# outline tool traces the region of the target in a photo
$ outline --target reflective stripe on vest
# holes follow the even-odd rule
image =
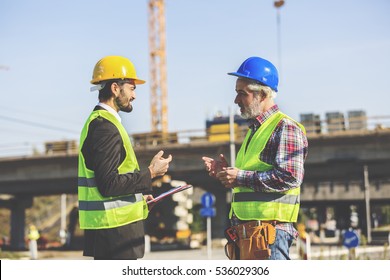
[[[300,187],[283,192],[272,193],[256,192],[252,189],[246,187],[238,186],[233,189],[233,197],[229,216],[232,217],[233,211],[237,217],[242,220],[276,220],[284,222],[295,222],[298,216],[300,201]],[[237,155],[236,163],[236,167],[242,170],[257,171],[266,171],[271,170],[273,166],[264,162],[258,158],[276,127],[283,118],[290,118],[281,112],[277,112],[264,122],[256,132],[248,144],[251,132],[249,130],[246,136]],[[297,123],[300,128],[305,131],[302,125]]]
[[[86,166],[84,157],[82,153],[82,147],[87,136],[90,123],[98,117],[105,118],[116,126],[121,136],[126,154],[125,159],[118,168],[118,173],[123,174],[130,173],[140,169],[128,135],[121,123],[110,113],[104,110],[98,110],[92,112],[85,125],[81,134],[80,143],[78,188],[80,229],[96,229],[111,228],[120,226],[141,220],[146,219],[148,215],[148,208],[145,200],[141,194],[105,197],[100,194],[96,184],[95,175],[93,170],[89,170]]]
[[[238,193],[235,193],[234,200],[236,202],[256,201],[267,202],[279,202],[279,203],[295,205],[300,203],[300,197],[296,195],[293,195],[281,193],[269,193],[249,192],[242,192]]]

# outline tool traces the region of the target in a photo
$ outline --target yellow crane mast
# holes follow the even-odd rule
[[[165,7],[164,0],[149,0],[149,37],[150,59],[151,108],[151,118],[152,132],[161,132],[164,134],[168,132],[168,123],[167,92],[166,58],[166,46],[165,23]]]

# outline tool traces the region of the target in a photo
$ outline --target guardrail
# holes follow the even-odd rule
[[[164,133],[159,131],[155,132],[148,132],[131,134],[130,138],[135,148],[146,148],[163,147],[169,145],[200,144],[205,144],[213,142],[230,142],[230,129],[229,124],[220,124],[206,129],[186,130]],[[313,138],[325,136],[342,136],[350,135],[350,136],[390,130],[390,116],[355,118],[352,123],[350,119],[348,123],[343,123],[343,119],[333,119],[331,123],[323,120],[311,124],[308,122],[304,123],[307,133],[308,138]],[[74,140],[64,140],[62,141],[51,141],[43,143],[30,143],[26,142],[4,145],[0,145],[0,158],[40,155],[74,154],[78,152],[78,141]],[[240,125],[234,124],[234,142],[239,143],[243,141],[248,129],[246,125]]]

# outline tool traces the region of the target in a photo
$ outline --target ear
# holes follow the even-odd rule
[[[260,98],[261,102],[265,100],[266,99],[268,94],[265,90],[261,89],[260,93],[258,94],[260,94]]]
[[[111,91],[114,97],[117,97],[118,96],[120,92],[120,88],[118,84],[115,82],[114,81],[111,85]]]

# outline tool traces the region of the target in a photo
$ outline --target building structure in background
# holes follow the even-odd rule
[[[351,130],[367,130],[367,119],[366,112],[362,110],[357,110],[353,111],[348,111],[348,129]]]
[[[206,120],[206,128],[207,140],[210,142],[230,142],[230,120],[229,116],[224,116],[218,113],[214,118],[210,120]],[[233,115],[234,136],[235,140],[243,140],[244,136],[248,129],[247,120],[238,115]]]
[[[312,113],[308,113],[300,114],[300,121],[305,127],[308,135],[330,134],[334,133],[360,131],[364,131],[368,130],[368,123],[366,113],[364,110],[352,110],[347,112],[346,118],[343,112],[336,111],[330,112],[325,113],[325,120],[322,120],[319,114]]]
[[[336,132],[345,131],[346,129],[344,114],[341,112],[336,111],[334,112],[328,112],[326,113],[326,117],[327,129],[328,133],[332,133]]]
[[[309,114],[301,114],[300,116],[300,120],[301,124],[305,127],[307,135],[308,134],[320,134],[322,131],[320,115],[311,113],[307,113]]]
[[[165,199],[158,203],[150,210],[148,218],[145,222],[145,232],[148,236],[150,241],[150,247],[152,251],[172,249],[188,249],[192,247],[192,224],[194,219],[191,210],[193,207],[193,201],[192,197],[193,193],[193,188],[189,188],[189,189],[179,192],[165,198]],[[160,180],[154,181],[154,188],[153,195],[156,197],[170,190],[175,187],[177,187],[188,184],[183,181],[171,180],[170,176],[165,175]]]

